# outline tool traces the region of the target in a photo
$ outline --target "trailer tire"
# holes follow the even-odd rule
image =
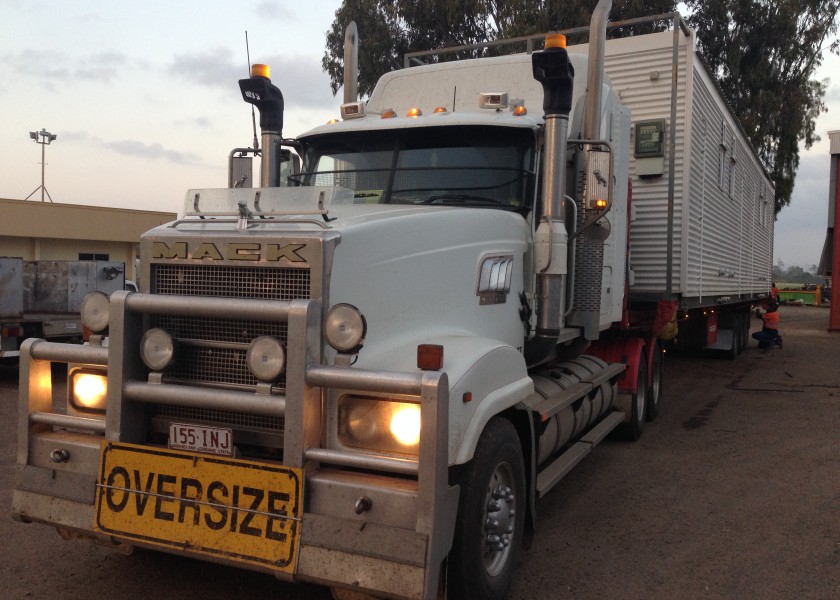
[[[660,341],[656,339],[652,345],[651,359],[650,364],[651,364],[648,382],[648,393],[646,401],[646,408],[645,415],[646,421],[651,422],[657,418],[661,410],[662,396],[664,388],[663,377],[664,379],[664,350]]]
[[[638,361],[638,372],[636,392],[632,394],[630,404],[630,420],[620,425],[617,430],[620,436],[629,441],[637,441],[641,437],[645,425],[648,400],[648,374],[647,361],[643,359]]]
[[[497,417],[490,420],[479,439],[473,460],[462,469],[458,478],[461,488],[454,540],[447,567],[449,598],[480,598],[488,600],[503,600],[511,585],[524,530],[524,519],[527,506],[524,462],[520,440],[515,428],[508,420]]]

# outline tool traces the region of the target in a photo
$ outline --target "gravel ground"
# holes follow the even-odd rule
[[[754,345],[735,361],[699,356],[668,356],[663,413],[636,444],[607,440],[538,504],[538,530],[531,550],[523,553],[510,599],[601,598],[653,599],[732,598],[838,598],[840,590],[840,333],[827,333],[828,310],[807,307],[781,307],[784,350],[757,350]],[[132,599],[153,596],[171,600],[269,598],[324,600],[331,596],[323,587],[280,584],[271,577],[152,552],[123,556],[86,542],[61,540],[51,528],[14,522],[9,517],[16,448],[16,378],[0,373],[0,504],[7,516],[0,520],[0,598]]]

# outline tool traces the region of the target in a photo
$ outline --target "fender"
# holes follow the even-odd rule
[[[592,354],[610,363],[622,363],[628,366],[618,382],[619,391],[628,393],[635,394],[638,386],[638,365],[645,360],[650,373],[652,354],[646,352],[644,339],[636,337],[618,337],[611,339],[594,341],[586,352]]]
[[[450,383],[450,429],[447,433],[449,442],[449,465],[462,464],[472,459],[479,436],[490,419],[521,402],[534,392],[533,383],[528,374],[524,358],[519,350],[496,340],[466,335],[426,336],[414,343],[402,345],[403,350],[367,357],[365,363],[376,364],[378,369],[415,372],[417,368],[416,360],[417,344],[438,344],[444,346],[444,361],[443,370],[447,373]],[[364,367],[360,359],[358,366]]]

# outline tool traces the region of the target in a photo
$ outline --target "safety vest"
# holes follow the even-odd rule
[[[765,328],[778,330],[779,326],[779,315],[777,311],[768,312],[763,315],[764,325]]]

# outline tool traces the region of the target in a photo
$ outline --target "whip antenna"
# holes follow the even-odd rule
[[[259,150],[259,144],[256,125],[254,104],[251,105],[252,116],[253,136],[254,134],[253,143],[253,147],[254,151]],[[248,35],[247,29],[245,32],[246,44],[246,52],[248,67],[248,77],[252,76],[251,75],[251,66],[249,46]]]

